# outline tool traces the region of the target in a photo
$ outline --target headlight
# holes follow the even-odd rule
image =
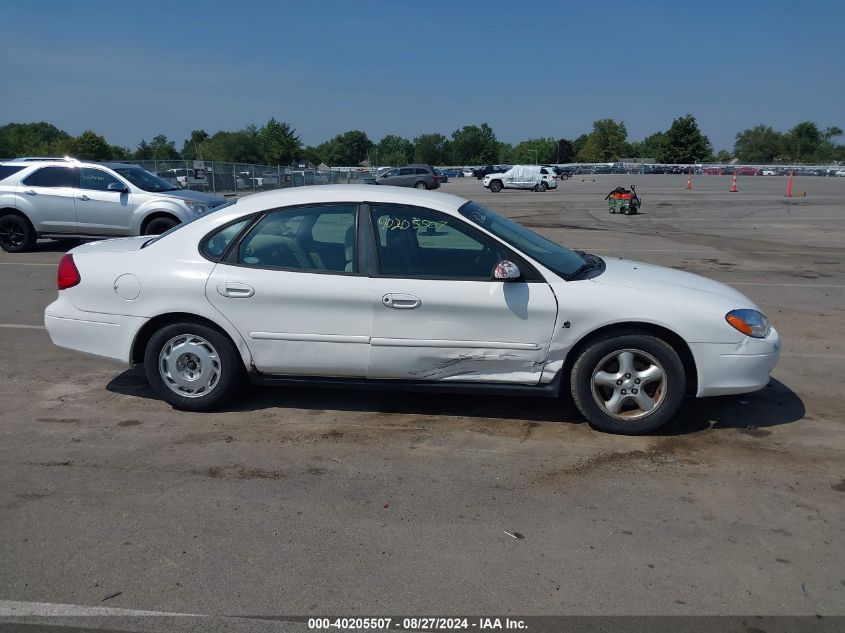
[[[755,310],[747,309],[738,309],[730,312],[725,316],[726,321],[733,327],[747,336],[757,338],[764,338],[771,332],[771,326],[767,318],[761,313]]]
[[[188,200],[183,201],[189,209],[198,215],[204,213],[208,211],[208,207],[204,204],[199,202]]]

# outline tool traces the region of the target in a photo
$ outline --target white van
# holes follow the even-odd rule
[[[503,174],[490,174],[484,177],[482,184],[492,192],[498,192],[505,188],[520,189],[528,189],[536,191],[544,191],[557,188],[557,183],[554,171],[549,168],[536,165],[516,165]]]

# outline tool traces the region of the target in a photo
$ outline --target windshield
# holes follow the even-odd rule
[[[131,182],[135,186],[145,191],[152,192],[161,192],[166,191],[179,190],[180,188],[162,178],[144,170],[139,167],[128,167],[124,168],[117,168],[114,171]]]
[[[474,202],[468,202],[460,207],[459,213],[469,220],[477,224],[565,279],[571,276],[585,264],[586,260],[578,254],[547,239],[519,224]]]
[[[184,222],[180,223],[166,231],[150,239],[141,246],[141,248],[145,248],[167,236],[187,226],[197,220],[208,217],[208,216],[232,205],[236,203],[236,200],[229,200],[224,203],[207,212],[195,216]]]

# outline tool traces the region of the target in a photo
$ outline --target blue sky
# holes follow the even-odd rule
[[[93,128],[114,143],[134,148],[140,140],[163,132],[180,145],[191,129],[236,129],[274,117],[292,123],[306,144],[316,144],[347,129],[363,129],[375,142],[388,132],[410,137],[437,130],[447,135],[463,125],[488,121],[501,140],[512,142],[539,136],[573,138],[589,129],[593,120],[609,117],[624,121],[632,141],[668,127],[674,117],[692,112],[717,149],[732,147],[735,132],[762,122],[784,130],[805,119],[845,128],[845,50],[842,45],[845,1],[800,1],[600,2],[436,2],[333,2],[246,2],[66,1],[4,2],[0,46],[0,123],[47,120],[74,134]]]

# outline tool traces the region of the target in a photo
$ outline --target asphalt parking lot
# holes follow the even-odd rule
[[[56,349],[41,326],[43,309],[55,296],[55,268],[63,247],[47,241],[31,254],[0,254],[0,600],[211,614],[519,613],[524,614],[845,614],[845,399],[845,178],[797,178],[793,187],[808,197],[787,199],[783,177],[739,177],[739,193],[729,193],[730,177],[696,176],[693,191],[685,190],[686,176],[577,176],[554,191],[489,193],[474,179],[455,179],[442,190],[476,199],[571,247],[689,270],[734,285],[760,305],[781,333],[784,353],[767,389],[744,396],[687,401],[677,421],[652,437],[617,437],[593,431],[566,401],[262,388],[229,411],[210,414],[178,413],[153,397],[140,369],[127,370]],[[643,201],[641,216],[608,215],[604,193],[634,182]]]

